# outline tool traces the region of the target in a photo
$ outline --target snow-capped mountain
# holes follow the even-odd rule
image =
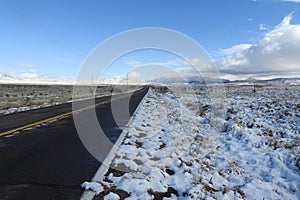
[[[17,75],[13,75],[4,73],[0,73],[0,84],[61,84],[63,85],[68,84],[66,85],[74,84],[74,80],[72,79],[64,78],[66,79],[59,79],[36,74],[37,73],[25,73]]]
[[[15,80],[15,77],[11,75],[7,74],[0,74],[0,81],[10,81]]]

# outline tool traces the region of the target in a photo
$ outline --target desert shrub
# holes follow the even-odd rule
[[[48,103],[51,104],[53,104],[55,102],[54,98],[50,98],[52,99],[49,99]]]
[[[30,97],[26,97],[23,101],[23,105],[29,106],[31,104],[31,100]]]
[[[202,117],[206,115],[204,114],[212,107],[209,105],[203,105],[205,106],[201,106],[197,112],[197,115]]]

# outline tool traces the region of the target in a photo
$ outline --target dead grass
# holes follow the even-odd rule
[[[211,105],[203,105],[205,106],[201,106],[197,112],[197,115],[202,117],[206,116],[205,115],[211,107]]]
[[[172,187],[168,187],[167,192],[161,192],[153,191],[152,189],[148,189],[148,194],[152,195],[154,197],[153,200],[163,200],[164,197],[171,197],[172,194],[176,195],[177,196],[178,196],[178,192]]]

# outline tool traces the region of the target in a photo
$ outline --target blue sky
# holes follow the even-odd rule
[[[242,44],[251,44],[258,45],[266,36],[270,32],[274,31],[284,18],[292,13],[289,24],[300,25],[300,3],[294,2],[283,2],[279,0],[259,0],[255,1],[249,0],[235,0],[187,1],[155,0],[149,1],[143,0],[111,1],[60,1],[54,0],[50,1],[26,0],[1,0],[0,13],[1,34],[0,43],[0,73],[26,77],[32,78],[75,79],[82,63],[90,51],[103,41],[113,35],[130,29],[144,27],[160,27],[172,29],[184,33],[195,40],[206,49],[208,53],[216,62],[224,65],[224,71],[230,75],[233,71],[233,64],[228,71],[228,66],[224,64],[227,58],[234,56],[237,52],[232,52],[232,47]],[[175,58],[164,53],[152,51],[131,53],[113,64],[105,76],[120,75],[133,68],[128,65],[129,61],[150,62],[161,62]],[[297,36],[295,40],[299,42]]]

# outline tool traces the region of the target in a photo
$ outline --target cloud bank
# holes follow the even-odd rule
[[[13,83],[24,84],[74,84],[75,82],[76,81],[71,78],[61,78],[51,77],[46,75],[42,75],[40,74],[35,70],[26,70],[28,71],[23,71],[20,73],[10,73],[8,74],[4,73],[0,73],[0,84],[4,83],[8,83],[15,84]]]
[[[16,62],[9,64],[14,67],[23,68],[30,68],[35,69],[33,68],[38,68],[39,66],[35,64],[23,62]]]
[[[295,25],[291,24],[292,14],[290,14],[283,19],[282,22],[273,29],[266,33],[262,39],[256,44],[242,44],[236,45],[230,48],[221,50],[221,54],[225,57],[217,62],[221,73],[232,75],[254,74],[258,75],[263,74],[277,74],[283,76],[296,73],[300,76],[300,24]]]
[[[214,74],[209,78],[223,78],[232,80],[243,79],[250,77],[261,79],[282,78],[300,77],[300,24],[291,24],[293,12],[282,20],[282,22],[270,30],[263,24],[259,24],[259,30],[266,31],[266,32],[261,40],[254,44],[245,43],[236,45],[229,48],[220,50],[221,58],[214,61],[220,72],[220,76],[216,76]],[[170,71],[160,71],[159,76],[167,78],[171,78],[175,74],[180,74],[188,78],[193,78],[197,72],[191,65],[198,66],[202,71],[200,72],[209,72],[212,66],[207,65],[205,66],[199,59],[196,58],[185,60],[179,59],[153,63],[150,64],[166,66],[173,68],[174,72],[170,74]],[[126,62],[126,64],[135,67],[147,64],[136,60]]]
[[[289,2],[300,3],[300,0],[280,0],[283,2]]]

